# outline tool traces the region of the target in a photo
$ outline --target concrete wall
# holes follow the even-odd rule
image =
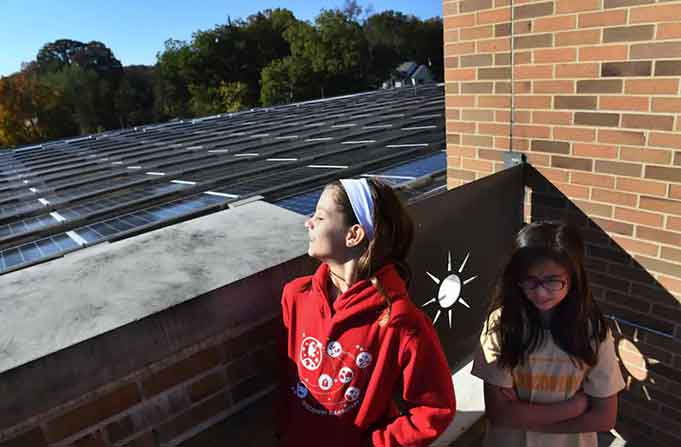
[[[0,447],[80,446],[176,446],[241,409],[270,391],[275,381],[274,352],[282,285],[291,278],[308,272],[313,268],[308,258],[303,256],[308,238],[302,227],[303,217],[260,201],[107,245],[99,245],[32,268],[0,277],[0,309],[4,321],[0,332]],[[261,430],[260,436],[272,435],[271,431]]]
[[[618,350],[629,389],[622,395],[619,429],[629,440],[639,440],[645,445],[681,446],[681,304],[681,18],[681,1],[629,0],[479,0],[443,1],[444,29],[448,167],[448,184],[452,188],[501,170],[503,153],[511,149],[524,153],[534,169],[529,171],[526,219],[565,218],[580,224],[587,236],[590,273],[599,301],[607,312],[617,318]]]

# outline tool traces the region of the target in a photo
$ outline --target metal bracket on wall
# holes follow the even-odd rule
[[[526,163],[526,158],[525,154],[519,152],[509,151],[503,153],[503,160],[505,169],[510,168],[517,165]]]

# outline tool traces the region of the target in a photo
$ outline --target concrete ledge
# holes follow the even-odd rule
[[[485,409],[484,405],[483,382],[478,378],[470,374],[473,362],[469,359],[465,365],[456,372],[452,378],[454,385],[457,403],[457,411],[453,422],[441,436],[431,445],[436,446],[464,446],[471,445],[472,440],[477,439],[477,432],[480,428],[480,420],[483,418]]]
[[[304,217],[263,202],[252,202],[240,207],[213,214],[114,243],[95,246],[47,263],[0,277],[0,313],[3,321],[0,336],[0,428],[6,428],[40,412],[82,395],[97,387],[120,378],[211,336],[233,329],[236,334],[278,313],[282,283],[311,270],[311,261],[304,255],[308,237],[302,229]]]

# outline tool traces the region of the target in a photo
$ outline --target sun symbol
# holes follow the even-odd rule
[[[443,311],[447,311],[450,330],[452,327],[452,309],[450,309],[454,304],[459,303],[470,309],[470,305],[461,297],[461,292],[462,286],[467,284],[476,279],[477,275],[462,281],[459,275],[463,272],[465,266],[470,256],[470,251],[466,256],[456,273],[452,269],[451,251],[448,252],[447,275],[444,280],[441,280],[429,272],[425,272],[439,287],[438,292],[438,296],[423,304],[422,307],[437,302],[440,306],[433,321],[434,326]]]

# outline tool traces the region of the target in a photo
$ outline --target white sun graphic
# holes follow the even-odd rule
[[[462,281],[460,276],[470,256],[470,251],[466,256],[456,273],[452,269],[451,251],[448,252],[447,272],[447,276],[441,280],[426,270],[426,274],[439,286],[437,298],[434,298],[422,305],[424,307],[432,303],[439,303],[439,308],[433,321],[434,326],[444,310],[447,313],[449,322],[450,330],[452,327],[452,311],[451,307],[458,302],[459,303],[470,309],[470,305],[461,296],[462,287],[467,284],[476,279],[477,275]]]

